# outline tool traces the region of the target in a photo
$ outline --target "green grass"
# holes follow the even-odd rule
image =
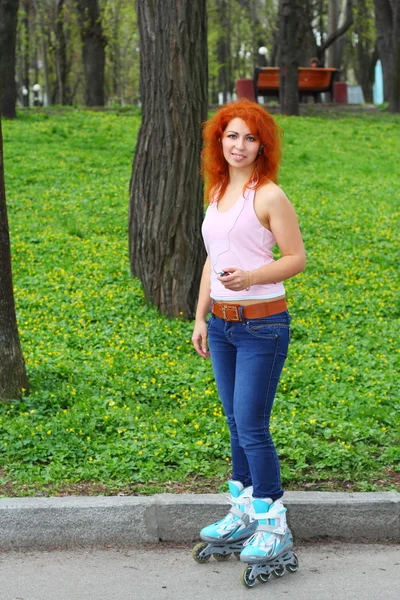
[[[141,284],[129,275],[127,234],[128,188],[140,116],[130,113],[73,110],[56,113],[24,111],[16,122],[3,122],[7,196],[12,246],[14,284],[20,335],[32,393],[21,401],[0,405],[0,494],[84,493],[148,493],[152,491],[220,489],[230,472],[229,436],[213,379],[210,362],[198,358],[190,343],[192,323],[168,319],[144,302]],[[284,131],[284,157],[280,183],[296,207],[308,254],[307,270],[286,284],[292,319],[292,343],[272,414],[272,431],[281,460],[283,482],[286,489],[393,489],[398,478],[399,452],[398,428],[399,418],[398,340],[399,324],[398,270],[399,260],[399,208],[398,157],[400,153],[399,118],[381,114],[364,116],[277,118]]]

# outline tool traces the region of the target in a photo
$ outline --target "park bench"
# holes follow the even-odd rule
[[[333,99],[333,85],[335,76],[338,70],[334,68],[321,68],[299,67],[298,72],[298,89],[300,97],[312,95],[316,101],[320,92],[330,92]],[[275,96],[279,98],[279,67],[256,67],[254,74],[254,87],[255,99],[259,96]]]

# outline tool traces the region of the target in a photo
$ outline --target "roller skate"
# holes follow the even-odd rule
[[[291,572],[297,571],[299,564],[298,558],[293,551],[293,538],[286,521],[286,511],[280,499],[274,502],[269,499],[264,500],[254,499],[253,504],[255,515],[258,521],[256,531],[252,537],[246,541],[239,559],[249,565],[242,571],[242,582],[244,586],[249,588],[254,586],[257,580],[263,583],[268,582],[272,575],[276,577],[282,577],[286,569]]]
[[[242,483],[237,481],[228,481],[230,494],[229,500],[232,506],[227,515],[221,520],[211,525],[205,527],[200,531],[200,536],[204,541],[199,543],[192,549],[192,555],[195,561],[199,563],[204,563],[208,561],[212,555],[217,561],[227,561],[233,552],[238,560],[245,541],[255,532],[257,524],[255,520],[252,504],[252,487],[243,488]]]

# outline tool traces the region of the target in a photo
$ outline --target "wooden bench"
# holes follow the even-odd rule
[[[299,67],[298,72],[298,89],[300,97],[313,95],[315,100],[321,92],[330,92],[333,99],[333,85],[335,76],[338,70],[334,68],[321,68]],[[254,87],[255,97],[262,96],[274,96],[279,98],[279,73],[280,69],[277,67],[257,67],[254,73]]]

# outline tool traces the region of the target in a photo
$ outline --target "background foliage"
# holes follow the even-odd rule
[[[44,63],[48,66],[49,88],[48,104],[84,104],[85,83],[76,0],[21,0],[18,19],[17,58],[17,85],[20,103],[23,103],[22,89],[38,82],[42,87],[41,99],[46,88]],[[223,93],[225,101],[235,90],[235,83],[238,78],[253,77],[254,66],[263,64],[276,65],[278,58],[278,0],[208,0],[209,99],[212,106],[218,103],[218,93]],[[139,81],[140,47],[134,3],[130,0],[98,0],[102,27],[106,42],[105,94],[107,104],[136,104],[140,99]],[[371,87],[373,79],[373,68],[377,59],[374,5],[373,0],[353,0],[354,24],[341,41],[342,50],[339,65],[341,79],[362,85],[366,101],[371,101]],[[298,15],[299,59],[301,66],[308,66],[310,58],[315,55],[317,46],[322,44],[328,36],[328,17],[329,5],[334,3],[343,8],[343,0],[312,0],[300,4],[302,8]],[[60,62],[64,48],[66,57],[66,78],[62,99],[60,92]],[[268,50],[265,59],[258,54],[258,49],[263,46]]]
[[[96,482],[103,493],[124,489],[144,493],[156,489],[171,489],[174,484],[199,489],[217,489],[229,475],[229,436],[214,384],[210,362],[199,359],[190,345],[192,323],[168,319],[144,302],[140,283],[130,278],[127,243],[128,182],[140,116],[125,110],[102,113],[70,109],[57,114],[21,112],[18,120],[4,123],[6,174],[15,289],[20,335],[32,390],[21,402],[0,405],[0,491],[8,495],[77,490],[78,482]],[[286,284],[293,321],[291,347],[274,408],[271,429],[281,458],[284,485],[289,489],[390,489],[395,483],[399,461],[398,419],[399,309],[397,270],[399,262],[399,189],[395,174],[399,154],[398,117],[386,115],[366,115],[340,118],[277,118],[284,131],[284,158],[280,183],[296,207],[308,254],[307,270]]]

